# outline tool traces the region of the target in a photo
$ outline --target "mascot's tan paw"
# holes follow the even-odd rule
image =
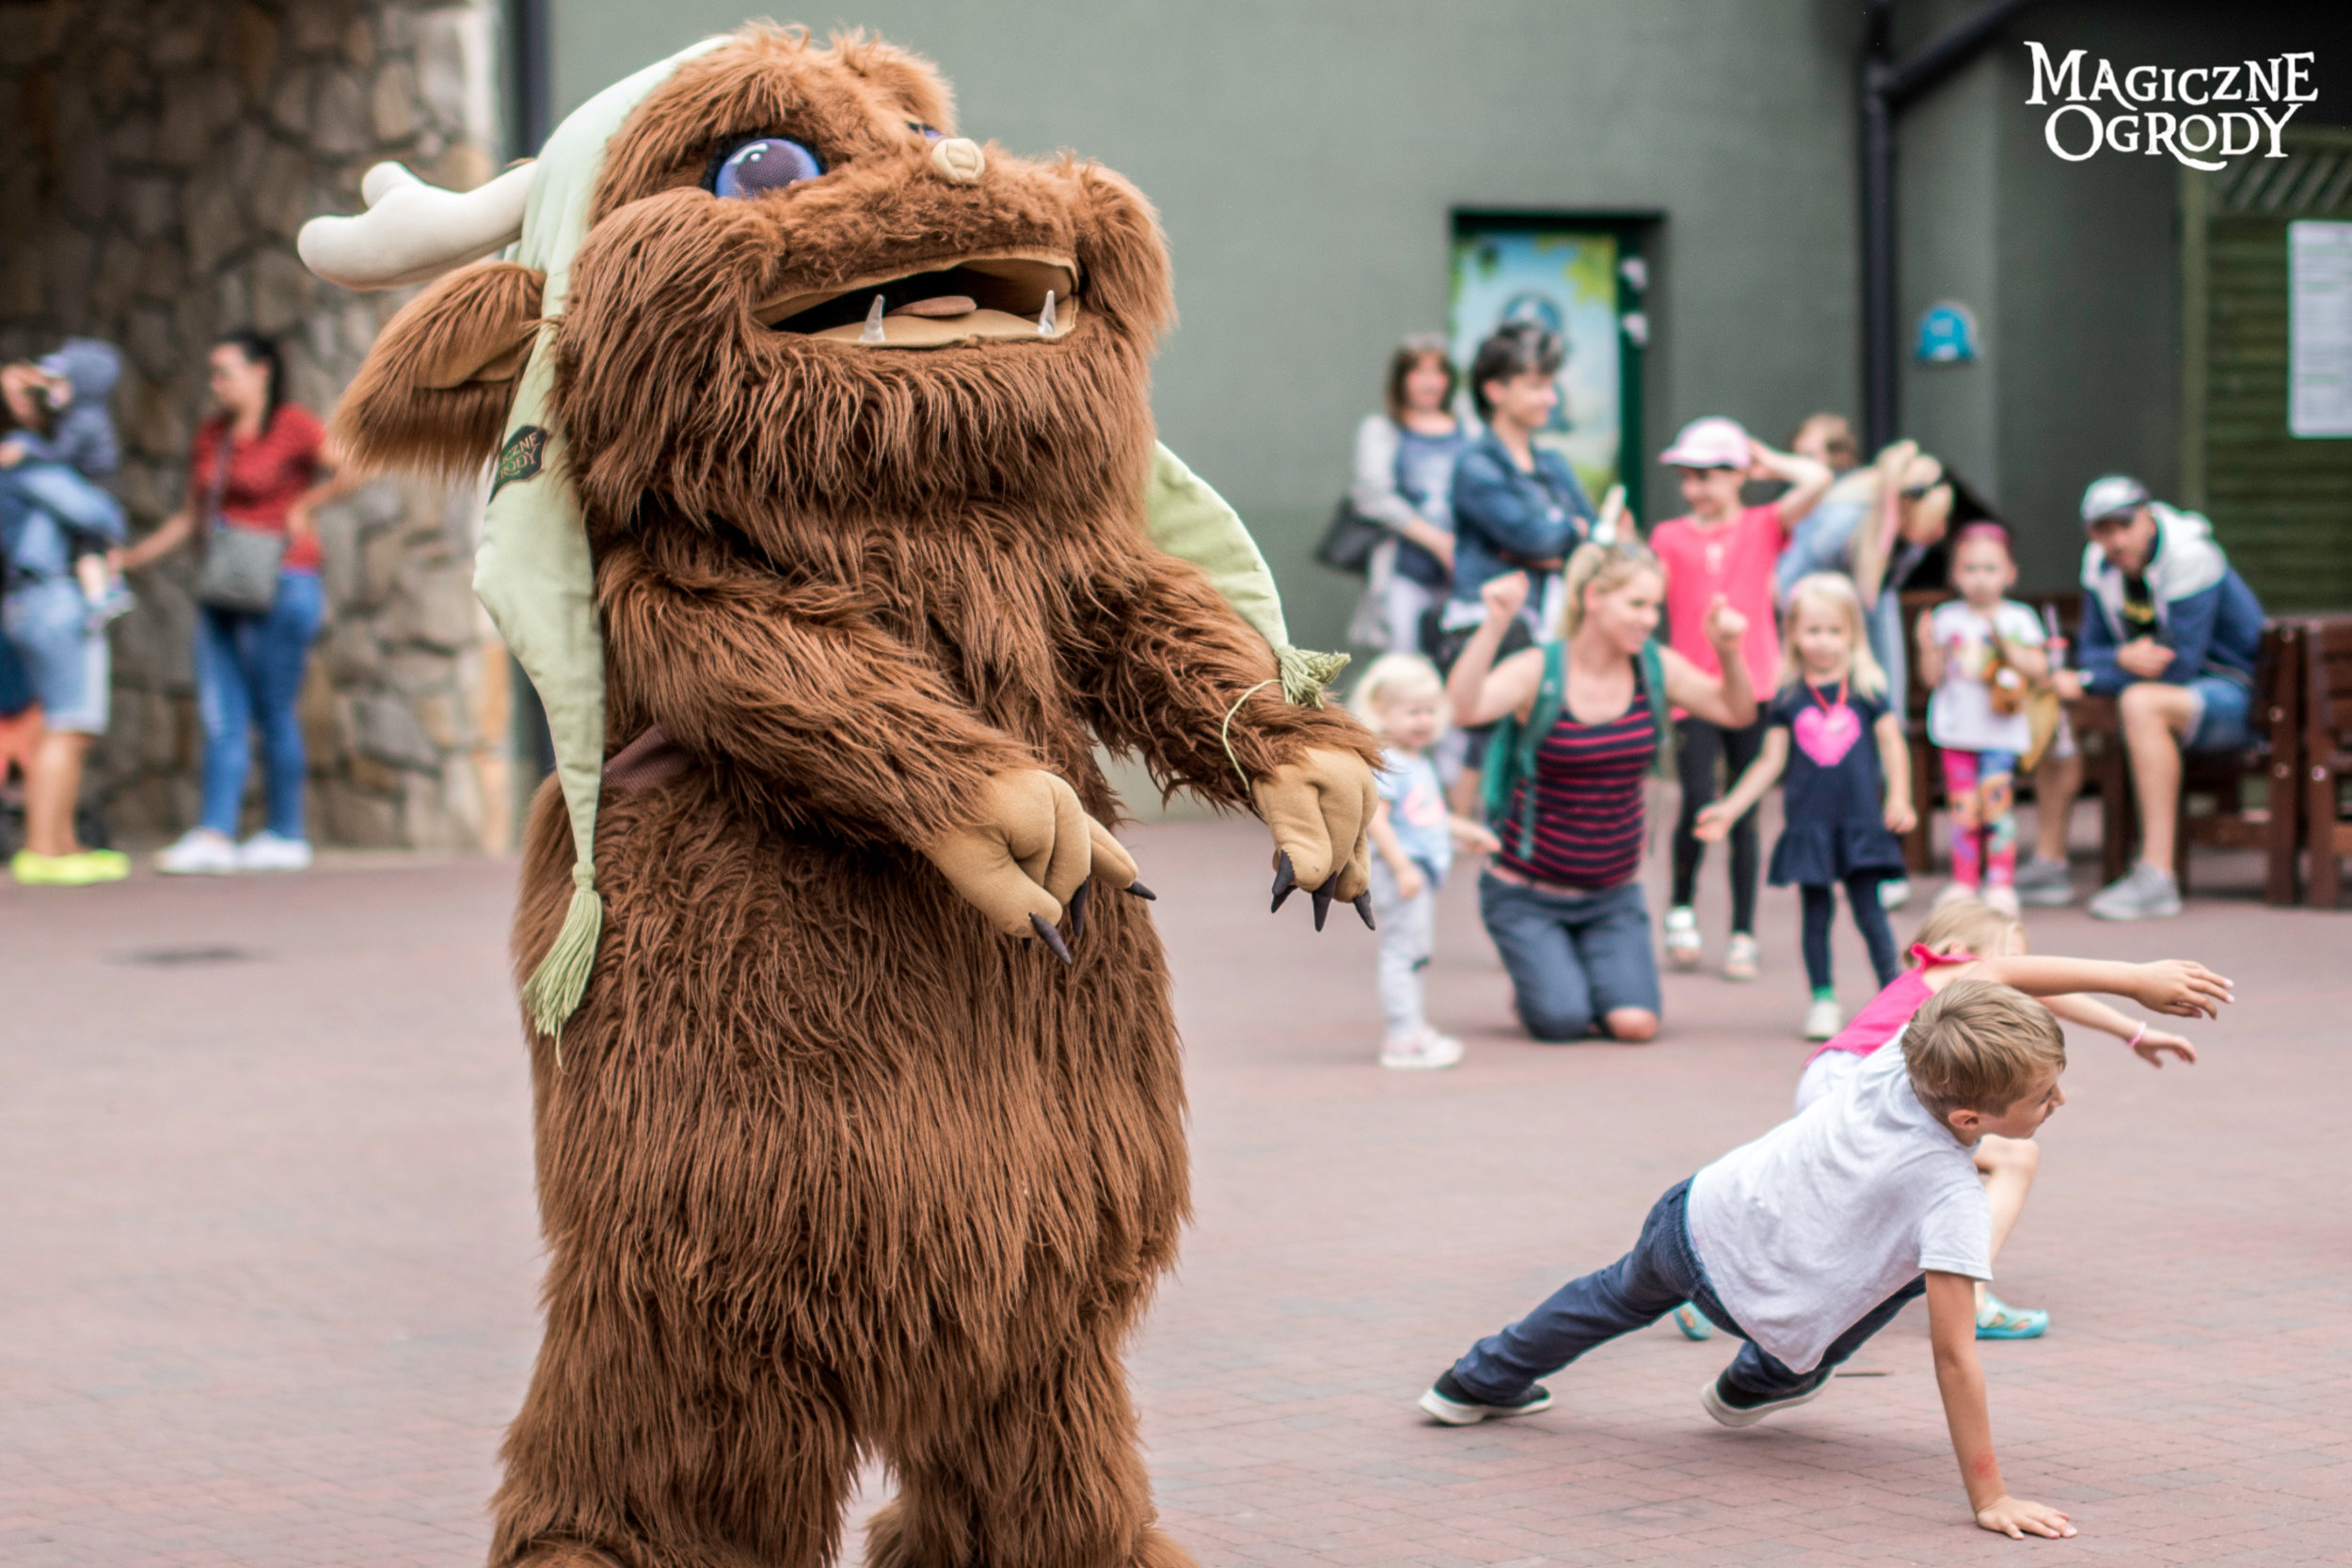
[[[920,848],[957,891],[1006,936],[1039,939],[1067,964],[1073,958],[1057,925],[1067,910],[1073,938],[1084,935],[1089,899],[1095,880],[1148,900],[1154,895],[1137,881],[1135,862],[1105,828],[1086,814],[1071,786],[1057,775],[1041,769],[1018,769],[993,775],[977,802],[974,821]]]
[[[1376,806],[1376,790],[1372,768],[1353,754],[1317,747],[1260,781],[1251,791],[1260,816],[1272,832],[1277,851],[1272,905],[1276,911],[1297,886],[1311,890],[1315,927],[1320,931],[1333,897],[1352,903],[1368,927],[1374,925],[1369,895],[1369,829]]]

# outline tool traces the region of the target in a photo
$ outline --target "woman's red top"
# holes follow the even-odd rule
[[[325,432],[318,419],[304,407],[281,403],[262,433],[250,439],[232,443],[220,505],[222,518],[229,526],[266,532],[286,533],[291,505],[323,478]],[[201,515],[214,483],[217,454],[230,427],[230,417],[218,414],[200,424],[194,440],[190,465],[190,496],[203,527],[211,522]],[[315,533],[290,542],[281,563],[286,570],[316,572],[322,560]]]

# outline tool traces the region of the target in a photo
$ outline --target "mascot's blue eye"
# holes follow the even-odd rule
[[[756,197],[804,180],[819,177],[825,168],[811,150],[798,142],[779,137],[764,137],[745,142],[727,154],[716,171],[713,191],[720,198],[744,198]]]
[[[916,122],[908,122],[909,128],[917,132],[929,142],[935,142],[943,139],[945,134],[933,127]]]

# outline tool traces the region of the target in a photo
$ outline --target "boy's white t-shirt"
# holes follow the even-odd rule
[[[1892,1045],[1872,1054],[1842,1086],[1801,1115],[1702,1169],[1691,1181],[1686,1218],[1694,1249],[1721,1302],[1759,1346],[1800,1373],[1813,1370],[1836,1338],[1925,1269],[1990,1280],[1990,1210],[1970,1152],[1922,1105],[1912,1088],[1902,1050]]]
[[[1928,716],[1929,738],[1940,748],[1967,752],[2000,751],[2022,754],[2031,749],[2031,724],[2025,712],[2003,716],[1994,713],[1987,676],[1992,663],[1992,633],[2013,644],[2040,647],[2047,641],[2043,628],[2032,609],[2013,601],[2001,601],[1989,620],[1960,599],[1938,605],[1931,613],[1931,634],[1946,655],[1945,678],[1931,696]]]

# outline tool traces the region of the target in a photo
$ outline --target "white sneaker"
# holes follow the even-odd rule
[[[1978,886],[1953,881],[1947,883],[1938,894],[1931,906],[1935,909],[1941,909],[1956,902],[1979,899],[1979,891]]]
[[[225,834],[202,827],[192,829],[156,856],[155,866],[160,873],[175,875],[230,875],[241,868],[237,846]]]
[[[1810,1004],[1803,1027],[1803,1036],[1807,1041],[1823,1042],[1833,1038],[1844,1028],[1845,1019],[1840,1005],[1833,998],[1820,998]]]
[[[1665,952],[1670,966],[1677,970],[1695,971],[1702,961],[1703,944],[1697,925],[1694,910],[1687,905],[1669,910],[1663,924]]]
[[[2008,885],[1993,885],[1984,889],[1982,898],[1987,907],[2010,919],[2020,919],[2022,911],[2019,893],[2015,887]]]
[[[1441,1069],[1455,1065],[1465,1053],[1461,1039],[1441,1034],[1431,1028],[1425,1028],[1417,1035],[1388,1037],[1379,1057],[1382,1068],[1401,1070]]]
[[[1913,889],[1908,878],[1891,878],[1880,881],[1878,890],[1881,905],[1885,910],[1891,911],[1900,911],[1909,900]]]
[[[310,866],[313,858],[311,845],[306,839],[287,838],[264,830],[246,841],[237,848],[237,865],[239,870],[262,872],[304,870]]]

